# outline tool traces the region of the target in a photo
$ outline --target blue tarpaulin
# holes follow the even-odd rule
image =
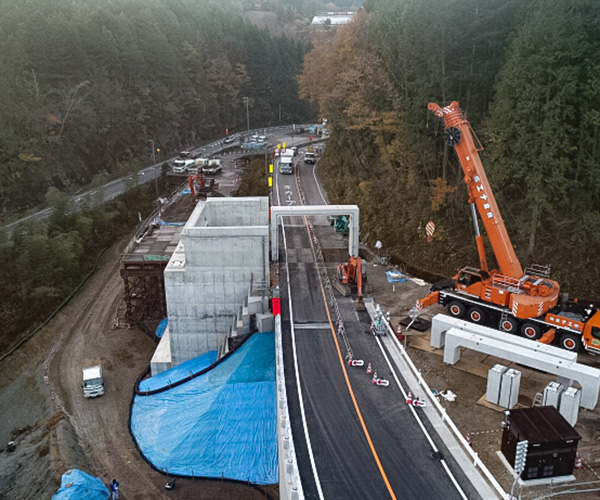
[[[168,318],[164,318],[159,324],[157,328],[155,333],[156,337],[161,338],[162,338],[166,329],[168,325]]]
[[[153,395],[135,395],[131,414],[131,431],[143,455],[157,468],[174,475],[215,478],[226,478],[260,484],[274,484],[278,482],[276,415],[275,350],[274,332],[254,334],[232,354],[207,372],[180,385]],[[189,376],[188,368],[178,367],[160,374],[173,382]],[[209,359],[203,357],[203,364]]]
[[[185,222],[167,222],[159,218],[156,218],[155,220],[157,224],[168,226],[183,226],[187,223]],[[188,188],[187,190],[188,192],[186,193],[181,193],[184,194],[189,194],[189,190]]]
[[[407,279],[401,272],[397,271],[391,271],[391,270],[386,272],[386,277],[387,275],[388,282],[403,282],[407,281]]]
[[[78,469],[72,469],[63,474],[61,480],[61,486],[57,492],[52,498],[52,500],[107,500],[110,494],[108,489],[100,479]]]
[[[207,368],[217,361],[218,351],[210,351],[203,355],[183,363],[174,368],[158,374],[150,378],[142,380],[139,385],[140,392],[149,391],[153,391],[157,389],[166,388],[178,381],[182,380]]]
[[[179,193],[179,196],[185,196],[183,195],[191,194],[191,192],[189,188],[187,188],[183,190]]]

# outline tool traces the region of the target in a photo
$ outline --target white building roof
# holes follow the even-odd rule
[[[356,12],[318,12],[313,19],[311,25],[324,25],[329,18],[331,25],[343,25],[351,22],[356,14]]]

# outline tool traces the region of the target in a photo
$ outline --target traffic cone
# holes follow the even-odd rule
[[[402,332],[402,327],[399,323],[397,329],[396,334],[397,338],[399,341],[403,341],[405,339],[405,335]]]
[[[411,404],[413,399],[412,392],[413,391],[409,390],[406,400],[406,403],[410,405]]]
[[[370,363],[369,362],[367,368],[366,372],[369,376],[370,375],[373,373],[372,367],[372,364]]]
[[[582,467],[582,458],[580,454],[578,453],[576,453],[575,468],[576,470],[580,470]]]
[[[375,371],[373,372],[372,383],[375,384],[376,384],[376,382],[378,378],[377,372]]]
[[[465,437],[467,443],[470,447],[471,441],[471,433],[467,433]]]

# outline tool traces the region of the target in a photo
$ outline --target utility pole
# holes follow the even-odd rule
[[[156,162],[156,151],[154,141],[153,139],[149,139],[151,140],[147,140],[147,142],[150,142],[152,147],[152,154],[153,162],[154,176],[155,184],[156,198],[158,201],[158,185],[157,181]]]
[[[245,102],[246,106],[247,124],[247,131],[251,130],[250,129],[249,124],[249,97],[243,97],[243,101]]]

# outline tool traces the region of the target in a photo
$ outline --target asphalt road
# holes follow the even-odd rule
[[[76,210],[83,204],[95,205],[111,200],[125,192],[130,186],[153,182],[161,176],[162,163],[171,162],[175,158],[171,158],[147,167],[137,172],[137,179],[135,183],[129,178],[122,178],[111,181],[99,188],[89,190],[73,196],[73,209]],[[268,144],[273,145],[286,140],[292,145],[296,141],[300,141],[307,138],[307,134],[300,136],[295,134],[292,126],[282,126],[278,127],[262,128],[230,135],[237,140],[245,136],[257,133],[268,135]],[[230,144],[224,144],[224,138],[190,150],[191,152],[200,154],[207,157],[217,155],[225,149],[230,147]],[[46,208],[9,224],[3,225],[0,229],[6,231],[9,236],[16,226],[25,222],[45,219],[52,214],[52,208]]]
[[[364,368],[348,367],[344,360],[346,348],[342,338],[331,325],[308,234],[301,217],[293,217],[286,221],[280,241],[280,277],[283,311],[283,341],[288,401],[302,484],[306,499],[439,499],[479,498],[427,422],[423,427],[432,437],[440,453],[435,454],[423,430],[406,404],[400,390],[392,384],[388,387],[374,387]],[[374,336],[365,333],[369,328],[368,318],[357,315],[351,298],[337,296],[337,302],[354,356],[372,363],[382,377],[391,378],[383,355]],[[323,205],[323,195],[317,184],[313,166],[304,164],[300,159],[296,169],[307,203]],[[300,201],[295,176],[276,174],[274,201],[287,205],[299,205]],[[327,240],[338,237],[327,224],[326,217],[312,218],[322,246],[327,246]],[[327,264],[330,279],[334,279],[335,263]],[[455,480],[451,478],[441,460],[443,456]]]

